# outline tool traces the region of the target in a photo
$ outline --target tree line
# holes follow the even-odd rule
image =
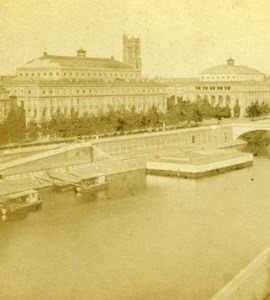
[[[269,115],[270,113],[270,108],[268,103],[263,102],[259,104],[259,102],[258,101],[251,103],[246,109],[246,117],[251,118],[252,118]]]
[[[134,130],[135,129],[140,129],[152,127],[161,127],[165,117],[163,113],[158,112],[157,108],[153,105],[146,113],[136,111],[134,106],[131,110],[127,110],[124,108],[120,108],[117,110],[110,108],[107,113],[90,114],[86,112],[81,116],[74,112],[71,116],[65,116],[63,113],[58,116],[54,116],[48,121],[42,121],[39,123],[32,121],[28,124],[27,133],[29,138],[34,139],[41,135],[43,136],[58,137],[66,137],[87,136],[104,133]]]
[[[171,124],[174,124],[180,121],[185,121],[192,122],[190,121],[198,122],[202,122],[202,120],[216,118],[214,119],[220,120],[223,118],[229,118],[233,115],[230,108],[229,105],[222,107],[218,104],[214,107],[206,100],[197,100],[192,102],[190,101],[184,101],[180,98],[178,98],[176,104],[174,97],[168,99],[167,121]],[[234,116],[239,117],[240,113],[240,108],[238,104],[234,109]]]
[[[24,110],[17,110],[15,111],[10,111],[6,119],[1,123],[0,124],[0,143],[1,145],[11,143],[16,143],[25,140],[26,136],[27,128],[25,118],[25,114]]]
[[[90,114],[86,113],[80,116],[74,112],[70,117],[63,114],[53,116],[49,121],[43,120],[38,123],[32,120],[26,127],[25,114],[24,110],[11,111],[5,121],[0,124],[0,144],[15,143],[26,140],[35,140],[40,137],[66,137],[87,136],[115,132],[119,132],[156,127],[160,127],[165,123],[168,125],[175,125],[181,122],[192,123],[196,123],[201,122],[206,119],[210,119],[214,118],[218,120],[224,118],[239,117],[240,113],[240,108],[237,103],[231,111],[229,106],[222,107],[218,105],[214,107],[206,100],[198,100],[193,102],[180,99],[169,98],[167,104],[167,111],[166,115],[158,111],[154,105],[146,112],[137,112],[134,106],[131,110],[127,110],[123,107],[116,110],[111,107],[107,113]],[[269,104],[254,102],[246,110],[246,117],[255,117],[270,114]]]

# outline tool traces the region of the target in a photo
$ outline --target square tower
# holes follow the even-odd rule
[[[140,39],[132,37],[130,39],[125,33],[123,36],[123,62],[128,64],[132,66],[137,69],[140,69],[140,71],[142,67],[141,56]]]

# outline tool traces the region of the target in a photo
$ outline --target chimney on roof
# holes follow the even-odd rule
[[[86,56],[86,51],[82,49],[78,49],[80,50],[77,50],[77,57],[80,58],[85,58]]]
[[[233,66],[234,64],[234,59],[230,58],[227,60],[227,65],[229,65]]]

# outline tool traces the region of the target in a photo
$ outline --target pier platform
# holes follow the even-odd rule
[[[146,163],[146,170],[147,174],[158,175],[172,176],[188,178],[197,178],[205,176],[212,175],[227,171],[233,170],[252,165],[253,161],[253,155],[249,153],[245,153],[232,150],[224,150],[216,149],[214,150],[200,150],[192,152],[184,152],[172,153],[166,156],[163,156],[157,159],[151,160]]]

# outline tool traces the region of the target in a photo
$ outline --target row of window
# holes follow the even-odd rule
[[[135,78],[139,78],[140,74],[138,73],[128,72],[130,73],[119,73],[121,72],[113,73],[108,73],[104,72],[100,73],[81,73],[75,72],[77,73],[72,72],[68,73],[64,72],[63,75],[66,79],[67,77],[71,78],[75,76],[78,77],[78,76],[83,77],[97,77],[101,78],[106,77],[122,77],[122,78],[126,77]],[[19,77],[23,77],[24,75],[27,77],[31,76],[34,77],[36,76],[39,77],[43,76],[46,77],[48,76],[49,78],[55,76],[55,77],[59,77],[60,75],[58,72],[54,73],[51,72],[47,73],[48,72],[40,73],[30,73],[26,72],[24,73],[19,73]]]
[[[0,117],[2,115],[7,116],[7,114],[8,110],[6,109],[1,109],[0,112]]]
[[[48,95],[48,94],[52,95],[56,94],[57,95],[64,94],[62,95],[71,94],[72,96],[73,92],[75,94],[98,94],[96,93],[108,95],[109,93],[114,94],[120,94],[127,93],[125,94],[136,93],[162,93],[160,92],[165,93],[165,89],[160,88],[156,88],[130,89],[126,89],[121,88],[117,89],[106,90],[102,89],[95,89],[91,90],[91,89],[87,90],[83,89],[72,89],[64,90],[66,89],[46,90],[42,90],[42,95]],[[37,93],[37,90],[28,90],[28,95],[35,94]],[[15,95],[17,92],[16,88],[13,92]]]
[[[77,107],[71,107],[70,109],[58,107],[55,109],[43,109],[41,112],[42,117],[46,117],[49,111],[51,116],[55,114],[59,116],[62,113],[66,115],[71,114],[75,112],[80,113],[86,112],[88,108],[89,109],[96,110],[96,111],[101,110],[109,110],[111,106],[109,105],[106,106],[97,104],[96,105],[92,105],[86,108],[86,107],[81,108]],[[136,111],[137,110],[145,110],[151,108],[153,104],[142,104],[140,105],[135,106]],[[35,118],[37,115],[38,110],[36,109],[28,109],[28,112]],[[133,104],[130,104],[125,106],[123,105],[119,105],[113,108],[115,108],[115,109],[123,107],[123,108],[130,109],[133,107]],[[165,104],[159,104],[161,105],[156,105],[157,109],[160,110],[165,110],[166,106]]]
[[[9,104],[9,100],[4,100],[6,101],[0,101],[0,107],[7,107]]]
[[[86,105],[90,105],[93,103],[109,103],[115,105],[113,104],[124,103],[128,103],[132,102],[138,104],[149,103],[157,105],[160,103],[165,103],[166,101],[166,97],[162,97],[148,98],[145,102],[145,97],[136,100],[136,98],[134,97],[129,97],[125,98],[126,97],[122,98],[100,99],[94,99],[98,101],[93,101],[93,99],[50,99],[49,98],[50,102],[46,101],[47,100],[43,101],[31,99],[26,99],[25,103],[29,106],[37,105],[41,106],[56,105],[63,105],[61,106],[68,105],[81,104]]]
[[[229,90],[232,88],[229,86],[223,86],[225,87],[221,86],[216,86],[218,87],[213,86],[207,87],[209,86],[196,86],[195,89],[198,90],[202,90],[200,89],[205,90],[209,90],[207,89],[211,90],[215,90],[215,89],[219,90],[223,90],[224,87],[224,90]]]
[[[203,76],[200,78],[205,79],[231,79],[240,78],[237,76]]]
[[[244,75],[240,75],[220,76],[201,76],[201,80],[206,81],[206,80],[213,81],[217,80],[218,81],[252,81],[263,81],[264,79],[264,75],[256,75],[250,74],[252,75],[242,74]]]

